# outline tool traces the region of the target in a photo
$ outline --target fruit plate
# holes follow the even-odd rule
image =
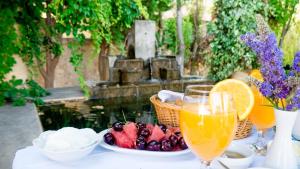
[[[169,152],[155,151],[140,150],[132,149],[122,148],[115,145],[110,145],[104,142],[103,136],[111,129],[107,129],[105,130],[104,130],[99,133],[100,139],[99,145],[102,147],[116,152],[128,154],[135,155],[151,156],[156,157],[168,157],[184,155],[188,153],[190,153],[190,149]]]

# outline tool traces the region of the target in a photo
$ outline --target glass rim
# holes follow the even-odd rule
[[[185,92],[189,91],[197,93],[208,94],[210,93],[210,90],[192,89],[195,88],[204,88],[211,87],[211,88],[215,85],[205,84],[202,84],[198,85],[190,85],[186,86]]]

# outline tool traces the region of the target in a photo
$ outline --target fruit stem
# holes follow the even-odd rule
[[[125,123],[127,123],[127,120],[123,110],[122,109],[122,113]]]

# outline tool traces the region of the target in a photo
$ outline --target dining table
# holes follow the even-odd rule
[[[83,158],[79,160],[70,162],[57,162],[49,159],[38,151],[38,149],[32,146],[30,146],[23,149],[18,150],[15,155],[12,166],[13,169],[122,169],[188,169],[199,169],[201,164],[200,159],[191,152],[182,155],[170,157],[148,156],[143,156],[133,155],[122,153],[117,152],[106,149],[98,145],[90,154]],[[235,140],[230,144],[234,144],[238,145],[241,144],[250,146],[252,144],[257,140],[257,132],[253,129],[251,136],[244,139]],[[262,166],[265,158],[265,156],[255,155],[251,167],[255,167]],[[216,159],[212,164],[212,169],[225,169],[218,163]],[[272,129],[266,137],[270,141],[273,137],[274,133]]]

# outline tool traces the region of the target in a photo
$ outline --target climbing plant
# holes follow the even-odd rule
[[[240,35],[245,34],[243,33],[254,31],[256,27],[255,20],[255,16],[257,13],[261,13],[265,14],[264,9],[267,9],[267,5],[259,0],[254,0],[250,1],[246,0],[216,0],[214,5],[215,7],[215,18],[208,26],[208,34],[215,36],[210,45],[212,51],[212,55],[207,58],[206,63],[210,68],[209,72],[209,76],[212,80],[217,81],[227,78],[235,71],[254,68],[257,66],[256,56],[240,42]]]
[[[50,0],[24,1],[19,0],[17,4],[18,6],[18,14],[16,17],[17,24],[19,29],[20,51],[19,53],[21,58],[23,59],[29,68],[36,67],[39,72],[42,76],[44,80],[45,87],[50,88],[54,87],[55,69],[57,65],[63,49],[62,44],[62,38],[63,30],[58,29],[55,17],[49,6],[51,2]]]
[[[13,54],[20,54],[20,50],[22,45],[26,44],[26,41],[22,41],[25,39],[20,39],[16,28],[17,26],[18,19],[21,13],[21,10],[19,5],[20,1],[10,0],[12,1],[6,0],[8,1],[1,1],[0,4],[1,9],[0,12],[0,59],[0,105],[7,103],[11,103],[16,106],[24,105],[28,100],[36,103],[37,104],[42,104],[43,102],[39,97],[45,96],[49,94],[35,82],[33,80],[29,80],[25,82],[23,80],[15,78],[14,75],[10,80],[7,76],[11,71],[16,61]],[[23,28],[18,27],[20,31]]]
[[[17,50],[16,46],[17,36],[16,31],[14,26],[15,22],[14,18],[16,13],[16,8],[11,6],[10,8],[9,5],[2,2],[1,4],[0,17],[0,59],[0,83],[4,83],[2,82],[5,81],[5,77],[7,73],[8,73],[12,70],[12,66],[16,63],[15,58],[14,60],[13,55]]]
[[[140,0],[100,0],[90,1],[84,0],[80,1],[72,0],[53,0],[51,4],[51,8],[55,13],[57,20],[57,24],[60,30],[67,33],[67,35],[72,34],[75,39],[69,45],[72,50],[71,62],[74,67],[76,72],[80,75],[80,67],[82,59],[82,53],[80,53],[80,46],[86,39],[84,32],[89,32],[94,45],[94,49],[99,51],[99,58],[98,56],[99,64],[99,72],[101,80],[108,80],[109,73],[108,58],[108,53],[112,43],[118,44],[123,43],[125,35],[128,30],[132,25],[135,19],[136,19],[142,15],[146,18],[148,17],[147,13]]]
[[[108,64],[107,56],[111,43],[115,44],[122,43],[126,32],[132,25],[134,20],[142,16],[147,19],[148,15],[147,10],[143,5],[141,0],[119,0],[115,1],[111,0],[98,0],[94,1],[84,0],[80,1],[76,0],[38,0],[34,1],[12,0],[0,1],[1,10],[0,15],[1,27],[0,53],[2,60],[0,64],[2,68],[0,71],[1,89],[0,103],[9,100],[4,94],[11,87],[16,89],[23,85],[28,86],[30,85],[15,78],[5,84],[3,82],[7,73],[11,71],[12,67],[15,63],[15,59],[13,58],[13,54],[19,54],[28,67],[34,68],[30,70],[38,70],[44,79],[46,87],[53,87],[55,68],[63,51],[62,42],[62,34],[72,35],[74,38],[68,45],[72,52],[70,61],[74,67],[75,72],[79,75],[79,81],[86,93],[88,92],[86,87],[84,78],[81,69],[83,57],[80,49],[86,39],[85,33],[90,33],[96,53],[100,51],[99,58],[99,64],[100,78],[107,78]],[[25,92],[19,92],[18,96],[26,96]]]

